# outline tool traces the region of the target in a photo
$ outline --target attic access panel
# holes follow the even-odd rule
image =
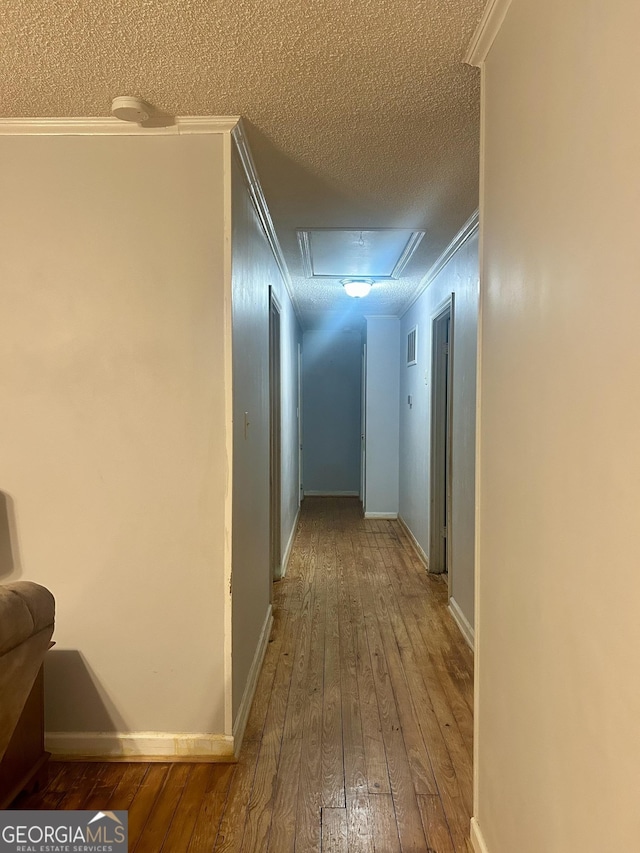
[[[359,277],[379,279],[398,279],[426,232],[407,229],[385,228],[351,229],[342,228],[338,229],[323,228],[319,229],[298,229],[297,234],[302,256],[305,277],[313,279],[337,279]]]

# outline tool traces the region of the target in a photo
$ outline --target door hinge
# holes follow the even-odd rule
[[[442,537],[446,539],[447,537],[447,528],[446,526],[442,528],[442,532],[441,533]]]
[[[449,353],[449,344],[448,342],[444,342],[442,346],[444,355],[448,355]]]

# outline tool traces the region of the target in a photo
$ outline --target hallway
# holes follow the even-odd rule
[[[444,578],[426,575],[398,521],[363,520],[357,498],[305,498],[286,579],[274,586],[274,626],[237,765],[184,764],[52,763],[49,786],[41,793],[20,800],[18,808],[129,808],[130,850],[137,853],[227,851],[345,851],[447,853],[472,850],[468,840],[472,792],[473,657],[447,610],[447,588]]]

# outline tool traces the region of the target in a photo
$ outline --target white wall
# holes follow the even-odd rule
[[[17,533],[18,567],[4,579],[26,578],[47,585],[57,598],[56,648],[50,653],[47,684],[47,726],[50,731],[224,732],[225,493],[229,474],[224,387],[224,210],[222,138],[219,134],[176,136],[0,136],[0,285],[3,306],[0,315],[0,489],[11,496]]]
[[[640,484],[639,326],[640,114],[637,109],[637,35],[640,30],[640,5],[620,0],[592,4],[576,0],[513,0],[486,63],[484,164],[481,415],[478,666],[476,732],[476,816],[489,853],[592,853],[637,850],[640,836],[640,678],[638,674],[640,575],[638,571]]]
[[[242,170],[235,156],[232,163],[233,191],[232,277],[233,285],[233,561],[233,712],[236,719],[269,605],[271,584],[269,553],[269,287],[273,287],[281,306],[282,424],[282,547],[284,552],[295,522],[298,508],[297,362],[298,324],[278,267],[249,195]],[[244,412],[248,414],[250,424],[245,437]]]
[[[305,493],[358,494],[360,487],[361,335],[356,331],[345,332],[339,329],[313,330],[303,332],[303,476]]]
[[[452,476],[452,516],[450,533],[452,597],[469,624],[474,626],[475,430],[475,401],[477,354],[478,284],[478,234],[470,237],[452,257],[401,320],[400,409],[400,514],[427,555],[429,550],[430,482],[432,321],[440,306],[453,292],[455,301],[453,325]],[[406,365],[406,347],[408,331],[417,325],[418,356],[416,365]],[[410,395],[412,406],[407,403]]]
[[[382,318],[368,317],[366,323],[367,333],[366,416],[366,472],[365,503],[367,516],[383,515],[398,516],[399,464],[399,394],[400,322],[398,318]]]

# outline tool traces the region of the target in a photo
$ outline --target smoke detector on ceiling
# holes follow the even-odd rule
[[[112,115],[121,120],[141,124],[149,119],[152,112],[152,107],[140,98],[133,96],[118,96],[113,99],[111,109]]]

